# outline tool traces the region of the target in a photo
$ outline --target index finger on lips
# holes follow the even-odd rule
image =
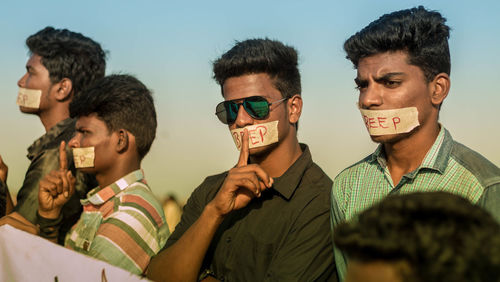
[[[242,146],[241,146],[239,159],[237,164],[237,168],[238,167],[246,166],[248,164],[249,150],[248,129],[244,129],[242,133]]]

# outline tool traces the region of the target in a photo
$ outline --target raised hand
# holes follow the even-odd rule
[[[67,160],[67,155],[65,149],[66,143],[62,141],[59,148],[59,170],[53,170],[42,179],[39,184],[39,193],[38,197],[39,203],[39,214],[46,218],[56,218],[59,216],[62,206],[67,202],[74,192],[75,183],[75,179],[72,174],[68,169]]]
[[[221,188],[212,202],[219,214],[223,216],[234,210],[236,210],[244,207],[255,197],[260,197],[262,191],[272,186],[273,182],[272,178],[257,164],[252,164],[248,165],[249,149],[248,131],[244,129],[242,139],[242,145],[238,161],[236,166],[230,170]]]

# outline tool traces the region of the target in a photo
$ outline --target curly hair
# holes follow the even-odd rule
[[[472,204],[464,198],[444,192],[420,192],[411,194],[396,196],[390,196],[363,212],[353,222],[344,222],[334,228],[334,241],[337,247],[347,254],[348,258],[356,261],[369,262],[380,260],[390,262],[405,261],[409,263],[414,281],[500,281],[500,226],[490,214],[481,208]]]
[[[105,74],[106,61],[106,54],[101,48],[100,44],[85,36],[80,33],[73,32],[66,29],[55,29],[52,27],[47,27],[26,38],[26,43],[31,53],[41,56],[41,63],[47,68],[52,83],[59,82],[62,78],[67,78],[71,80],[74,95],[80,93],[83,89],[99,79],[103,78]]]
[[[267,73],[273,81],[274,85],[281,93],[284,98],[292,96],[296,94],[301,94],[301,86],[300,73],[298,69],[298,57],[297,52],[293,47],[285,45],[281,42],[276,40],[271,40],[267,39],[250,39],[236,43],[234,47],[228,51],[213,63],[213,68],[214,78],[221,87],[221,92],[224,82],[229,78],[254,73]]]
[[[409,63],[419,67],[423,72],[427,81],[432,81],[437,74],[442,73],[450,74],[450,55],[448,41],[450,28],[445,24],[446,20],[439,12],[426,10],[424,7],[420,6],[415,8],[398,11],[388,14],[382,16],[345,41],[344,45],[344,49],[347,54],[346,58],[350,60],[357,67],[360,59],[373,55],[386,52],[403,51],[407,52],[409,59]]]
[[[72,118],[89,115],[95,113],[100,119],[104,121],[111,132],[121,129],[125,129],[135,136],[138,154],[141,160],[148,153],[156,134],[157,121],[153,98],[149,89],[135,77],[128,75],[111,75],[102,79],[83,91],[81,94],[76,96],[70,103],[70,115]]]

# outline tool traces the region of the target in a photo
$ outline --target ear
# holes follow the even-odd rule
[[[67,100],[71,97],[72,89],[73,91],[72,85],[72,81],[68,78],[63,78],[62,80],[52,86],[56,89],[55,97],[57,101],[62,102]]]
[[[129,136],[128,131],[124,129],[121,129],[117,131],[118,136],[117,147],[116,145],[116,150],[118,153],[122,153],[128,150],[129,144]]]
[[[433,105],[439,107],[447,96],[450,89],[450,80],[449,76],[445,73],[440,73],[435,76],[434,80],[430,83],[431,91],[431,101]]]
[[[296,124],[300,118],[303,104],[301,96],[302,95],[296,94],[295,95],[289,98],[287,103],[288,113],[288,118],[290,123]]]

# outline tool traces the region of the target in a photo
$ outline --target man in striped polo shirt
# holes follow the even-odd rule
[[[99,186],[88,193],[87,198],[82,200],[83,212],[80,219],[66,235],[65,246],[74,250],[107,262],[137,274],[143,273],[151,259],[164,245],[169,233],[162,207],[147,185],[141,167],[141,161],[149,150],[155,136],[157,122],[153,99],[149,90],[136,78],[125,75],[113,75],[105,78],[75,98],[70,105],[71,116],[77,118],[76,134],[67,144],[72,148],[76,167],[81,171],[95,174]],[[60,149],[60,168],[49,173],[40,183],[38,217],[42,236],[52,239],[56,239],[58,222],[61,218],[61,207],[67,201],[74,191],[75,179],[67,167],[65,143],[61,142]]]
[[[372,140],[380,144],[374,153],[341,172],[334,181],[332,192],[332,203],[331,216],[333,230],[339,222],[351,219],[389,194],[409,193],[419,191],[446,191],[460,195],[481,206],[493,214],[496,219],[500,221],[500,169],[479,154],[453,140],[449,132],[438,122],[439,110],[450,89],[450,59],[448,43],[449,28],[445,23],[446,19],[437,12],[427,10],[421,7],[386,14],[351,37],[344,44],[345,51],[357,70],[355,81],[359,90],[359,100],[358,105]],[[343,279],[346,267],[346,257],[336,249],[335,256],[339,277]]]

